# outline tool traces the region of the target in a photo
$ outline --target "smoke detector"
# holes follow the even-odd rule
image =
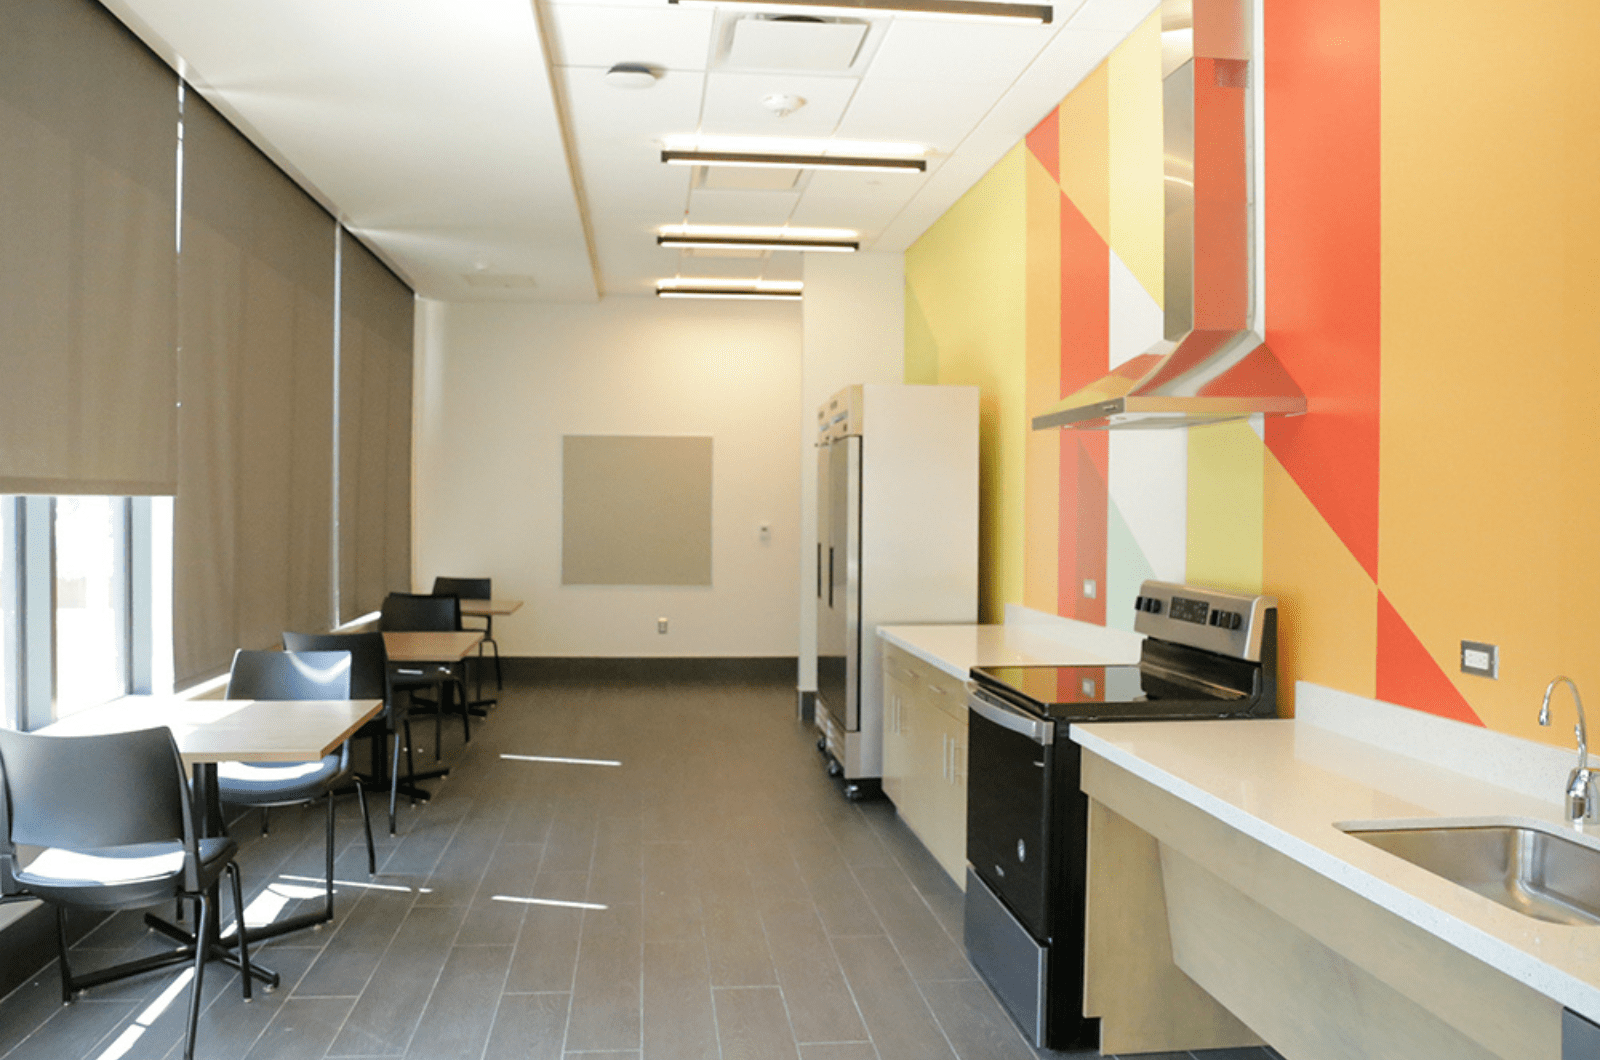
[[[798,95],[782,93],[765,96],[761,102],[763,107],[772,112],[779,118],[783,118],[801,108],[806,104],[806,100]]]
[[[603,76],[607,84],[618,88],[638,90],[651,88],[662,74],[659,70],[646,64],[629,62],[621,62],[610,67]]]

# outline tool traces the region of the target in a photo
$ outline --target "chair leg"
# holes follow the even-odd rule
[[[471,738],[470,722],[472,709],[467,694],[466,682],[464,672],[459,684],[460,702],[464,731],[464,741],[470,744]]]
[[[326,813],[326,846],[325,853],[326,869],[325,916],[327,920],[332,920],[334,915],[334,871],[335,849],[335,812],[333,795],[330,791],[326,797],[327,808]]]
[[[440,684],[438,694],[438,702],[435,712],[436,731],[435,748],[435,760],[439,761],[442,756],[442,718],[444,711],[445,686]]]
[[[401,733],[397,731],[393,735],[394,742],[391,756],[390,779],[389,812],[389,834],[393,837],[396,833],[396,808],[398,787],[399,761],[402,739]],[[408,724],[405,729],[410,730]]]
[[[412,729],[407,718],[404,723],[408,777],[414,777],[416,773],[414,762]],[[414,794],[411,798],[411,805],[415,808],[416,800]]]
[[[229,874],[236,915],[236,931],[244,1000],[248,1002],[252,999],[252,981],[245,924],[245,908],[243,899],[241,874],[236,862],[229,862],[225,867],[225,871]]]
[[[72,978],[68,958],[67,912],[64,906],[56,905],[57,921],[57,936],[59,956],[59,966],[63,1005],[71,1004],[73,999]]]
[[[185,1060],[193,1060],[195,1040],[202,1000],[203,975],[211,943],[209,936],[209,899],[203,890],[197,897],[196,940],[196,956],[191,990],[190,1007],[184,1056]],[[241,940],[241,954],[243,951],[243,927],[241,910],[239,933]]]
[[[362,814],[369,865],[369,877],[375,874],[375,850],[369,812],[363,785],[358,776],[354,781],[356,791]]]
[[[269,807],[263,806],[261,809],[261,835],[265,838],[269,833],[270,811]]]

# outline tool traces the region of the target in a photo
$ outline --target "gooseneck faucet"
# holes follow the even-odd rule
[[[1570,688],[1577,712],[1575,732],[1578,745],[1578,764],[1569,775],[1566,791],[1566,811],[1568,820],[1578,826],[1600,823],[1600,791],[1597,787],[1595,774],[1588,766],[1586,723],[1583,707],[1577,686],[1568,676],[1559,675],[1550,681],[1545,691],[1538,719],[1540,726],[1550,725],[1550,700],[1557,685],[1564,683]]]

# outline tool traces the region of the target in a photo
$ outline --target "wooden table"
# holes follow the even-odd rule
[[[226,761],[263,762],[298,762],[319,760],[334,751],[384,708],[382,700],[324,701],[199,700],[174,697],[132,696],[71,714],[38,731],[53,735],[95,735],[162,727],[171,729],[183,760],[194,772],[198,832],[204,836],[226,836],[217,783],[217,764]],[[142,962],[141,972],[193,960],[196,939],[191,932],[146,913],[146,924],[181,943],[179,949]],[[218,922],[213,922],[209,934],[215,940],[211,955],[238,969],[240,962],[231,951],[237,944],[237,935],[221,936]],[[283,934],[310,924],[312,919],[295,918],[248,931],[250,942]],[[279,984],[278,974],[252,961],[251,974],[271,987]],[[210,916],[220,922],[217,894],[211,894]],[[99,983],[92,975],[79,979],[85,987]]]
[[[473,651],[485,636],[484,631],[385,631],[383,635],[389,663],[437,663],[455,665]]]
[[[523,605],[524,601],[507,599],[482,600],[462,598],[460,602],[462,616],[470,616],[485,617],[491,620],[497,616],[506,616],[516,613]]]
[[[460,604],[462,616],[485,617],[484,637],[486,641],[493,643],[492,630],[493,621],[496,616],[507,616],[516,613],[524,605],[522,600],[502,599],[481,600],[475,599],[461,599]],[[503,690],[503,679],[497,642],[494,646],[497,691]],[[480,645],[479,652],[480,663],[478,667],[478,696],[482,698],[482,650]]]

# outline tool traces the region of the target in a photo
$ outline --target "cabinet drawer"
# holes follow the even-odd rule
[[[954,718],[964,722],[967,714],[966,697],[966,682],[913,656],[901,652],[902,667],[909,673],[909,679],[916,684],[919,698]]]

